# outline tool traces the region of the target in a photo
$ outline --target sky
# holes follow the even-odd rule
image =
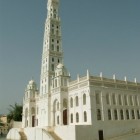
[[[89,69],[90,73],[97,76],[102,72],[104,77],[112,78],[115,73],[117,79],[123,80],[125,75],[129,81],[134,81],[134,78],[137,78],[137,81],[140,82],[140,28],[140,7],[139,9],[140,0],[60,0],[60,12],[62,32],[62,41],[64,53],[64,62],[73,79],[75,79],[78,73],[82,76],[86,74],[87,69]],[[9,105],[13,105],[16,102],[22,105],[22,100],[26,86],[31,78],[35,80],[39,88],[39,82],[41,66],[41,56],[43,44],[44,26],[47,15],[47,0],[0,0],[0,114],[4,114],[8,113]]]

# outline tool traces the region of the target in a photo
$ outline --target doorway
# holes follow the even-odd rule
[[[63,110],[63,124],[66,125],[67,125],[67,109]]]
[[[104,130],[99,130],[98,133],[99,136],[99,140],[104,140],[103,131]]]
[[[32,116],[32,127],[35,127],[35,116]]]

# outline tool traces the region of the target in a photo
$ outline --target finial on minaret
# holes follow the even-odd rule
[[[89,70],[87,68],[87,78],[91,77],[90,76]]]
[[[77,75],[77,81],[78,79],[78,82],[80,77],[78,73]]]
[[[100,77],[102,78],[103,77],[103,73],[101,71],[100,73]]]
[[[137,79],[135,78],[134,77],[134,82],[137,83]]]
[[[127,81],[127,77],[125,75],[124,80],[125,81]]]
[[[115,81],[116,79],[116,75],[114,73],[113,78]]]

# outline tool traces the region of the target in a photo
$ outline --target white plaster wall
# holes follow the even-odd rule
[[[14,121],[13,124],[13,128],[21,128],[22,126],[22,122],[20,122]]]
[[[57,126],[57,128],[56,126],[54,130],[57,135],[63,140],[76,140],[75,131],[75,126]]]
[[[106,138],[110,138],[123,135],[132,133],[132,132],[135,128],[138,131],[140,131],[140,124],[139,126],[140,121],[135,121],[137,120],[133,121],[134,120],[130,121],[115,121],[101,122],[95,123],[95,127],[93,124],[94,130],[96,133],[97,138],[98,136],[98,130],[103,130],[104,132],[104,137]]]
[[[50,135],[50,134],[45,131],[41,128],[25,128],[24,131],[26,135],[28,140],[54,140]]]
[[[116,95],[120,94],[122,95],[124,94],[131,95],[135,94],[133,95],[139,94],[139,93],[128,90],[127,91],[123,90],[118,90],[109,88],[105,89],[107,88],[96,87],[92,87],[91,90],[91,111],[92,123],[93,127],[94,139],[98,139],[98,132],[99,130],[103,130],[104,136],[105,139],[114,137],[126,134],[132,133],[132,129],[137,129],[138,132],[140,129],[140,121],[137,117],[137,115],[136,114],[136,119],[132,119],[131,114],[130,112],[130,119],[128,120],[126,120],[126,116],[125,111],[127,109],[129,110],[133,109],[135,110],[139,109],[139,106],[136,106],[135,103],[132,107],[132,105],[118,105],[118,101],[116,105],[113,105],[112,102],[112,98],[111,101],[111,105],[107,105],[106,102],[106,93],[115,93]],[[113,109],[111,110],[118,109],[118,110],[123,109],[124,111],[124,120],[121,120],[120,118],[120,114],[118,111],[118,120],[114,120],[114,114],[113,112],[112,114],[112,118],[113,120],[108,120],[107,108],[108,109]],[[101,91],[101,104],[99,105],[96,104],[96,101],[95,92],[97,90]],[[96,109],[99,108],[100,108],[103,114],[102,115],[102,120],[97,120],[97,114]]]
[[[80,125],[78,126],[79,125],[75,126],[76,140],[97,140],[99,139],[96,139],[95,134],[95,133],[94,129],[92,125]]]
[[[80,88],[77,90],[70,91],[69,94],[68,100],[69,102],[69,119],[70,117],[70,115],[73,114],[73,122],[72,124],[70,119],[69,120],[70,125],[75,125],[75,124],[79,125],[79,124],[83,125],[84,124],[86,125],[91,124],[91,112],[90,93],[89,87],[83,87],[85,88]],[[86,95],[86,105],[83,105],[83,96],[84,92]],[[84,111],[88,112],[87,113],[87,122],[84,122]],[[75,100],[77,95],[79,100],[79,104],[77,107],[75,103]],[[77,124],[76,119],[76,113],[79,113],[79,121]],[[71,109],[70,105],[70,101],[72,96],[73,100],[73,106]]]
[[[49,124],[48,120],[49,118],[49,114],[48,109],[49,111],[48,106],[48,98],[47,97],[42,99],[41,99],[37,102],[38,108],[38,126],[41,127],[48,126]]]

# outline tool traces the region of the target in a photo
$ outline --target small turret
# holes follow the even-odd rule
[[[34,98],[38,95],[38,91],[37,86],[34,80],[30,80],[28,84],[26,89],[25,90],[25,99],[24,97],[25,100],[30,98]]]
[[[68,72],[67,71],[67,70],[63,64],[59,63],[56,68],[55,73],[55,75],[52,79],[52,86],[53,88],[60,87],[60,86],[64,87],[68,85],[68,82],[70,77]]]

